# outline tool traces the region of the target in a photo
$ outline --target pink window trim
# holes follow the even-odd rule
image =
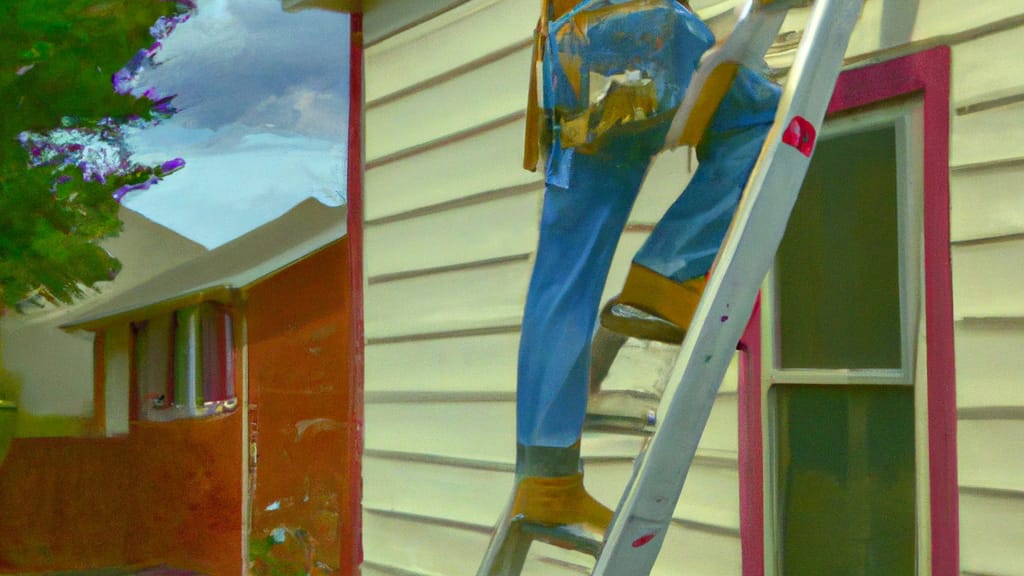
[[[949,222],[950,48],[942,46],[878,64],[847,71],[841,74],[828,110],[831,114],[920,93],[924,103],[924,248],[927,333],[928,411],[932,574],[936,576],[957,576],[959,572],[959,546],[955,379]],[[763,576],[765,569],[764,529],[764,483],[760,380],[761,354],[759,315],[756,307],[754,316],[740,343],[739,400],[739,454],[742,563],[744,576]]]

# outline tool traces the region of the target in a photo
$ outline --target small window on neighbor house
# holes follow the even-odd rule
[[[156,419],[149,413],[169,408],[173,403],[173,388],[168,384],[174,378],[170,360],[173,356],[173,345],[174,323],[171,315],[166,315],[133,324],[134,346],[134,368],[137,384],[139,404],[138,413],[142,420]]]
[[[235,405],[232,353],[233,348],[231,317],[226,308],[214,303],[203,303],[133,324],[134,342],[134,371],[138,393],[138,414],[140,419],[159,421],[214,414],[233,409]]]

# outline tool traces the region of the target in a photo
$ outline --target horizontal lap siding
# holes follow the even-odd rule
[[[1024,38],[1024,29],[1018,26],[957,45],[953,52],[953,65],[956,71],[956,78],[952,87],[953,104],[956,109],[967,109],[1006,99],[1020,98],[1024,93],[1024,59],[1007,56],[1018,53]]]
[[[1018,262],[1024,249],[1018,237],[1024,233],[1024,178],[1024,138],[1020,137],[1024,122],[1024,83],[1019,72],[1024,72],[1024,60],[1012,57],[1024,40],[1024,27],[1018,26],[956,45],[953,51],[953,136],[951,144],[951,174],[954,287],[957,291],[956,311],[958,319],[999,318],[1012,319],[1024,316],[1012,296],[1018,272],[1011,263]],[[971,325],[978,330],[994,329],[983,325]],[[1015,332],[1024,325],[1017,323],[1010,331]],[[1020,7],[1005,12],[1020,12]]]
[[[483,530],[496,519],[511,486],[517,330],[534,248],[542,185],[540,176],[520,169],[528,45],[537,6],[512,0],[473,0],[371,47],[367,53],[367,273],[367,390],[366,527],[368,573],[472,574],[487,542]],[[954,116],[952,188],[955,282],[958,317],[1019,317],[1013,288],[1020,273],[1000,264],[1018,256],[1024,216],[1014,191],[1021,169],[1012,162],[1024,157],[1023,140],[1004,137],[1021,123],[1020,106],[1011,101],[1020,91],[1019,59],[999,58],[1006,65],[993,67],[987,53],[1019,45],[1020,30],[1007,30],[970,41],[958,40],[954,52],[954,107],[978,111]],[[734,371],[723,388],[655,573],[733,574],[739,572],[738,506],[736,500],[736,402]],[[857,56],[903,43],[994,26],[1024,12],[1015,0],[972,3],[935,0],[904,4],[868,0],[850,53]],[[1011,378],[1020,373],[1005,341],[1022,339],[1020,327],[974,319],[957,321],[959,399],[962,409],[1022,404]],[[616,256],[604,296],[618,292],[632,255],[665,208],[685,186],[696,164],[685,150],[657,158]],[[629,440],[587,440],[588,482],[600,497],[613,504],[628,471]],[[965,424],[973,415],[965,410],[961,434],[962,445],[1017,446],[998,437],[1020,432],[1013,422]],[[982,487],[1007,488],[1013,477],[998,471],[998,452],[979,451],[961,475]],[[541,574],[580,573],[562,551],[539,552],[526,571]],[[658,371],[644,363],[642,354],[619,364],[615,370],[649,380]],[[963,497],[965,521],[989,501]],[[730,2],[697,3],[705,15],[720,14]],[[965,525],[965,567],[976,557]],[[435,543],[450,541],[457,553],[437,554]],[[789,18],[787,29],[801,28],[805,11]],[[774,55],[772,65],[785,66],[792,53]]]
[[[955,168],[976,165],[1024,159],[1024,138],[1017,137],[1024,128],[1024,101],[972,113],[954,116],[951,146],[951,165]]]
[[[427,523],[419,519],[393,515],[368,510],[364,515],[365,546],[370,550],[376,550],[391,563],[396,565],[415,566],[424,573],[442,575],[475,574],[476,564],[483,555],[489,540],[489,534],[483,529],[469,527]],[[406,540],[395,535],[414,533],[433,545],[426,547],[412,547],[407,544]]]
[[[521,169],[522,119],[529,62],[528,44],[536,7],[508,1],[471,1],[367,50],[367,229],[366,362],[366,456],[364,460],[366,574],[458,575],[474,573],[489,539],[489,530],[507,500],[512,478],[515,374],[519,322],[534,250],[542,186],[538,175]],[[575,573],[550,569],[535,556],[530,565],[534,574]]]
[[[367,522],[367,552],[373,549],[373,542],[387,538],[391,545],[381,545],[381,555],[370,559],[393,565],[399,558],[431,554],[424,546],[437,541],[425,536],[438,530],[453,531],[449,538],[465,537],[461,532],[487,532],[507,500],[512,483],[512,470],[484,469],[450,464],[408,460],[369,453],[364,461],[367,477],[364,500],[367,517],[401,518],[407,529],[400,532],[376,533],[372,523]],[[738,549],[738,515],[730,502],[735,496],[738,481],[735,466],[727,463],[698,457],[674,515],[676,519],[670,530],[670,540],[682,533],[705,533],[705,537],[727,543],[728,549]],[[612,501],[621,493],[632,469],[629,459],[593,460],[588,464],[588,488],[599,500]],[[685,555],[669,553],[667,546],[665,558],[659,559],[659,568],[686,566],[708,561],[708,550],[697,548]],[[461,553],[448,560],[463,566],[476,566],[482,555],[466,558]],[[402,564],[430,571],[429,564]],[[399,545],[405,552],[400,555],[393,551]],[[548,550],[547,554],[559,554],[561,551]],[[571,560],[572,554],[562,560]],[[371,483],[371,476],[378,479]]]
[[[518,317],[529,272],[529,260],[513,260],[530,252],[535,242],[541,178],[520,168],[524,72],[514,72],[525,60],[535,6],[508,0],[468,3],[368,50],[367,270],[374,282],[367,293],[367,330],[373,340],[367,350],[367,574],[472,574],[487,540],[482,530],[494,521],[510,486],[514,377]],[[1001,455],[1019,453],[1020,426],[1012,409],[1023,406],[1015,342],[1024,338],[1019,298],[1014,298],[1021,252],[1024,215],[1018,193],[1024,149],[1020,133],[1022,59],[990,56],[1012,54],[1021,41],[1021,29],[1013,28],[969,41],[957,40],[954,50],[954,108],[951,191],[959,405],[961,409],[962,555],[965,571],[1017,574],[1008,552],[1022,544],[1019,470],[1001,464]],[[734,495],[735,399],[727,384],[700,450],[706,459],[695,467],[654,574],[720,574],[740,572]],[[900,26],[900,6],[869,0],[850,53],[865,54],[901,43],[994,26],[1024,12],[1015,1],[969,3],[935,0],[919,3],[912,27]],[[688,179],[692,163],[684,151],[658,158],[633,214],[634,228],[624,236],[604,296],[613,295],[624,277],[631,254]],[[601,498],[615,500],[626,467],[616,456],[630,446],[600,441],[587,444],[588,482]],[[580,573],[562,551],[541,551],[532,558],[527,574]],[[477,468],[409,460],[435,456],[478,462]],[[498,332],[412,340],[418,335],[492,328]],[[458,553],[437,554],[435,543],[450,541]],[[880,32],[884,4],[896,23]],[[783,66],[791,54],[779,54],[771,63]],[[454,517],[473,526],[436,523]],[[786,25],[799,28],[800,13]],[[468,401],[466,395],[498,398]],[[453,270],[478,261],[487,265]],[[439,272],[402,277],[405,272]],[[389,511],[386,520],[374,510]]]
[[[366,405],[366,420],[372,427],[367,430],[366,449],[406,453],[413,455],[432,455],[511,464],[514,458],[508,442],[509,430],[514,429],[515,402],[510,397],[507,401],[493,402],[460,402],[450,401],[391,403],[374,403]]]
[[[992,0],[966,3],[958,0],[920,0],[916,1],[866,0],[847,52],[847,59],[855,61],[888,49],[903,47],[912,43],[940,42],[948,36],[950,43],[962,42],[965,38],[1001,27],[1024,15],[1024,6],[1016,0]],[[783,37],[798,38],[802,33],[812,9],[808,7],[790,11],[780,31]],[[792,61],[796,44],[791,42],[788,49],[775,49],[769,53],[768,62],[773,67],[786,69]]]
[[[379,126],[374,133],[367,133],[367,156],[370,160],[418,145],[492,121],[496,118],[523,111],[526,103],[522,89],[522,78],[530,69],[531,47],[523,47],[508,55],[482,65],[471,73],[455,76],[449,81],[432,85],[412,94],[371,107],[367,111],[367,122]]]
[[[1024,279],[1024,152],[1024,60],[1014,56],[1024,41],[1024,28],[1018,25],[953,46],[951,170],[951,224],[957,382],[961,568],[967,574],[1023,575],[1024,571],[1018,552],[1024,544],[1024,470],[1019,456],[1024,448],[1024,361],[1020,352],[1024,342],[1024,306],[1020,288]],[[990,11],[992,20],[1022,12],[1021,5],[996,2],[987,7],[968,8],[967,13]]]
[[[367,296],[365,315],[367,340],[382,338],[477,329],[514,324],[519,322],[530,262],[523,260],[510,263],[422,276],[370,285]]]
[[[996,320],[969,320],[957,322],[955,326],[957,381],[957,405],[961,410],[980,409],[991,406],[1005,405],[1010,406],[1024,406],[1024,386],[1022,380],[1024,367],[1024,318]]]
[[[377,257],[367,263],[366,273],[371,282],[381,275],[457,265],[530,253],[535,249],[537,229],[520,225],[536,218],[540,194],[539,188],[528,190],[459,208],[424,214],[396,221],[369,223],[366,227],[366,239]],[[407,242],[409,238],[430,239],[422,242]]]
[[[1024,300],[1021,296],[1021,287],[1024,283],[1024,252],[1024,238],[1012,237],[1007,239],[997,238],[967,245],[954,245],[952,252],[955,315],[958,319],[969,318],[1024,318]]]
[[[1021,544],[1024,540],[1024,498],[1015,495],[992,493],[974,493],[962,490],[960,499],[961,553],[961,569],[966,573],[983,575],[1024,576],[1024,564],[1021,560]]]
[[[523,170],[519,159],[522,153],[522,121],[513,119],[488,129],[400,159],[375,164],[371,159],[366,176],[367,200],[367,220],[373,220],[431,206],[464,199],[476,195],[540,182],[536,174]],[[367,124],[367,131],[372,130],[372,124]]]
[[[541,175],[521,169],[523,118],[529,69],[529,41],[536,17],[536,5],[515,0],[473,0],[367,49],[366,300],[366,455],[364,461],[366,574],[460,575],[474,573],[486,546],[490,529],[509,496],[514,460],[515,370],[521,316],[536,240],[543,189]],[[710,421],[655,574],[673,574],[684,568],[702,574],[737,574],[739,550],[735,370],[733,366]],[[604,298],[619,291],[632,256],[660,215],[686,185],[695,166],[687,149],[658,157],[646,181],[614,260]],[[611,507],[617,502],[641,444],[637,437],[595,434],[584,437],[588,487]],[[670,369],[676,349],[631,342],[613,369],[610,387],[650,387]],[[523,574],[551,575],[587,573],[588,558],[546,546],[536,546]],[[714,12],[726,4],[710,1],[697,7]]]
[[[374,374],[367,376],[366,387],[367,399],[426,393],[515,393],[515,370],[519,333],[508,333],[411,341],[369,345],[366,350],[366,362]]]
[[[997,413],[993,419],[961,419],[958,431],[958,440],[960,447],[959,470],[959,481],[964,487],[1006,490],[1013,491],[1024,497],[1024,458],[1019,457],[1024,453],[1024,419],[999,417]],[[1024,516],[1020,521],[1024,524]]]
[[[367,46],[378,43],[420,22],[433,18],[466,2],[466,0],[390,0],[386,2],[376,2],[368,12],[363,15],[363,37]]]
[[[510,0],[471,0],[443,15],[369,48],[366,54],[367,61],[366,96],[368,105],[372,106],[374,101],[461,68],[487,56],[507,50],[511,47],[529,40],[537,18],[536,5]]]
[[[438,400],[418,400],[410,402],[371,402],[366,407],[367,422],[375,423],[374,429],[367,429],[366,449],[406,453],[410,455],[454,457],[489,463],[513,464],[514,455],[508,443],[510,432],[514,427],[515,400],[511,397],[506,400],[490,401]],[[736,395],[721,395],[712,412],[702,443],[702,453],[710,455],[734,455],[736,451],[736,435],[733,429],[735,423]],[[584,445],[584,455],[590,457],[615,457],[632,456],[639,447],[639,441],[629,437],[614,436],[598,440],[589,434],[586,440],[596,439],[593,443]],[[625,446],[632,448],[630,452],[623,452]],[[613,438],[622,438],[617,443]]]
[[[450,523],[462,523],[485,528],[493,524],[509,496],[513,477],[511,462],[504,466],[486,466],[470,461],[415,459],[399,454],[379,454],[369,449],[365,461],[367,478],[363,506],[373,510],[431,518]],[[728,506],[737,488],[736,470],[728,461],[697,456],[674,516],[681,523],[713,527],[715,532],[738,534],[738,514]],[[629,458],[591,458],[586,467],[588,489],[601,501],[614,501],[621,493],[633,468]],[[371,472],[376,481],[369,483]]]
[[[1024,204],[1021,199],[1024,188],[1024,158],[1019,163],[970,169],[953,170],[950,178],[951,200],[951,236],[954,241],[967,241],[1024,234]]]

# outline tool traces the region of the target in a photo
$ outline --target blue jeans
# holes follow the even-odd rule
[[[653,155],[660,149],[669,125],[665,124],[614,140],[592,154],[560,152],[571,155],[570,162],[561,162],[562,172],[555,178],[549,173],[541,221],[539,244],[523,317],[519,355],[517,405],[517,441],[528,446],[568,447],[580,439],[587,401],[591,342],[602,292],[613,255]],[[707,273],[723,240],[775,114],[780,90],[758,74],[742,69],[713,118],[696,153],[701,164],[685,190],[669,208],[633,261],[678,282]]]

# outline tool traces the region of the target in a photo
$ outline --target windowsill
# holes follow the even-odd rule
[[[191,419],[199,419],[233,413],[238,408],[238,401],[236,397],[221,401],[207,402],[199,407],[174,406],[163,408],[152,408],[144,411],[140,416],[139,421],[146,422],[170,422]]]

